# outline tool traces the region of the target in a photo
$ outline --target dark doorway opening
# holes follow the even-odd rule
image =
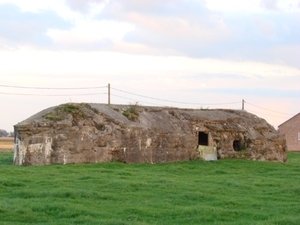
[[[198,145],[203,145],[208,146],[208,134],[204,132],[199,132],[198,135]]]
[[[242,150],[241,144],[240,140],[234,140],[233,143],[233,147],[234,151],[238,151]]]

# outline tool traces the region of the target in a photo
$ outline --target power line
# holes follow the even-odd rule
[[[83,87],[67,88],[63,88],[53,87],[55,88],[47,87],[35,87],[21,86],[5,85],[0,85],[1,87],[10,88],[28,89],[45,89],[60,90],[81,89],[94,89],[107,88],[107,86],[91,87]]]
[[[73,94],[29,94],[13,93],[6,93],[0,92],[0,94],[7,95],[12,95],[27,96],[76,96],[91,95],[104,95],[104,94],[106,95],[107,93],[89,93]]]
[[[247,103],[248,103],[248,104],[261,109],[272,112],[276,113],[281,114],[289,115],[290,116],[294,114],[285,113],[276,111],[270,110],[266,108],[261,107],[245,101]]]
[[[236,104],[240,104],[240,102],[219,103],[192,103],[176,101],[169,100],[157,98],[147,96],[138,94],[132,92],[126,91],[119,89],[115,88],[111,88],[111,89],[125,93],[141,97],[155,100],[167,102],[172,103],[186,104],[195,105],[223,105]],[[245,103],[249,103],[248,104],[261,109],[276,113],[291,116],[289,115],[293,115],[294,114],[285,113],[267,109],[253,104],[245,101],[243,100]],[[285,116],[272,115],[258,112],[252,111],[253,112],[263,114],[269,116],[283,118],[287,118],[287,116],[283,117]],[[115,95],[116,96],[118,97],[136,101],[136,100],[119,96]],[[154,104],[152,103],[147,103],[150,104]]]
[[[236,104],[240,104],[240,102],[221,103],[194,103],[184,102],[168,100],[157,98],[147,96],[134,93],[122,90],[115,88],[111,88],[111,89],[119,91],[125,93],[141,97],[155,100],[167,102],[174,103],[184,104],[195,105],[221,105]]]
[[[110,95],[113,96],[125,99],[137,102],[144,103],[152,105],[160,106],[164,106],[163,105],[152,103],[147,102],[143,101],[139,101],[135,99],[128,98],[121,96],[113,94]]]
[[[69,87],[71,88],[63,87],[52,87],[54,88],[48,87],[19,86],[13,85],[1,85],[0,83],[0,87],[8,88],[29,89],[36,89],[59,90],[72,90],[93,89],[108,88],[108,92],[110,92],[110,89],[124,93],[140,97],[169,103],[173,103],[189,105],[221,105],[240,104],[240,102],[217,103],[200,103],[184,102],[164,99],[152,97],[131,92],[111,87],[109,83],[108,86],[83,87]],[[138,101],[135,99],[125,97],[113,94],[103,93],[89,93],[67,94],[46,94],[16,93],[12,93],[0,92],[0,94],[4,95],[8,95],[31,96],[72,96],[95,95],[102,95],[106,94],[121,98],[126,99],[133,101],[144,103],[152,105],[162,106],[164,105],[159,104],[151,103],[143,101]],[[288,115],[290,116],[294,114],[292,114],[280,112],[261,107],[249,102],[247,102],[243,100],[243,104],[246,103],[255,107],[271,112],[279,114]],[[269,116],[274,116],[273,115],[266,114],[264,114]],[[259,112],[258,112],[252,111],[256,113],[261,113]],[[279,116],[275,116],[275,114],[274,117],[281,117]]]
[[[260,114],[273,117],[284,118],[288,118],[288,116],[280,116],[272,115],[268,114],[255,111],[251,110],[247,110],[248,112],[252,112],[256,114]]]

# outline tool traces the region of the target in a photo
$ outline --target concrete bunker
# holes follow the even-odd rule
[[[91,103],[68,103],[44,110],[21,122],[14,126],[15,136],[15,142],[14,165],[40,165],[78,163],[90,163],[116,161],[128,163],[162,163],[193,160],[199,158],[206,160],[214,160],[228,158],[240,158],[265,161],[286,161],[285,139],[270,125],[263,119],[242,110],[232,110],[218,109],[214,110],[186,109],[163,107],[157,107],[135,106],[136,113],[133,121],[126,116],[131,106],[125,105],[111,105]]]

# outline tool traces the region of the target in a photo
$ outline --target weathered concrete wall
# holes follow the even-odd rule
[[[217,154],[216,147],[212,146],[207,146],[199,145],[198,150],[200,154],[200,157],[204,159],[206,161],[216,161],[217,159]]]
[[[16,125],[15,126],[15,149],[14,164],[19,165],[37,165],[98,162],[118,161],[132,163],[156,163],[180,161],[185,161],[202,157],[198,150],[199,142],[199,132],[206,132],[209,138],[208,145],[217,151],[218,158],[226,158],[231,157],[284,162],[286,160],[285,141],[277,132],[277,131],[264,120],[244,111],[224,110],[200,110],[130,106],[115,105],[111,106],[99,104],[66,104],[47,109]]]

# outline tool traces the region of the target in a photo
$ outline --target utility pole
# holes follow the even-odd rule
[[[108,105],[110,105],[110,83],[108,83]]]
[[[244,110],[244,105],[245,101],[246,100],[242,99],[242,110]]]

